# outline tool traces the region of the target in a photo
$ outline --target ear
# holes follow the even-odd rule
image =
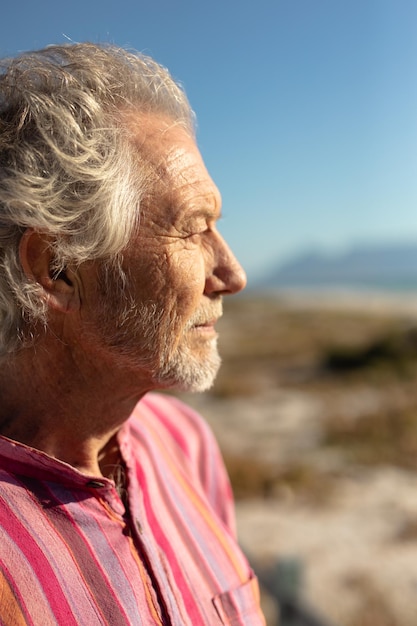
[[[52,237],[30,228],[23,233],[19,247],[19,257],[22,268],[26,276],[32,281],[38,283],[43,291],[47,302],[50,307],[61,312],[69,312],[77,310],[80,304],[78,284],[73,273],[69,269],[58,273],[53,268],[53,258]]]

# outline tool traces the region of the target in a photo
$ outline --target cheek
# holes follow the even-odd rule
[[[135,299],[139,302],[151,302],[156,303],[158,307],[163,309],[165,319],[180,319],[192,313],[199,304],[204,291],[205,283],[205,262],[202,250],[194,246],[186,249],[182,244],[181,248],[174,246],[162,246],[148,250],[142,249],[146,254],[142,256],[141,263],[138,258],[130,266],[130,285],[134,285]]]
[[[153,250],[146,253],[143,259],[137,260],[129,265],[128,273],[130,285],[134,288],[135,297],[138,301],[143,303],[156,302],[163,298],[167,291],[166,287],[169,280],[169,255],[163,250],[157,252]]]
[[[169,258],[169,263],[167,268],[166,289],[171,295],[172,305],[176,310],[177,314],[187,313],[189,309],[194,309],[200,302],[204,292],[205,280],[205,266],[203,258],[201,254],[197,254],[191,250],[182,250],[181,253],[173,253]]]

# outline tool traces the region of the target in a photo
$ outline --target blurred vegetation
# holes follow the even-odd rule
[[[225,462],[233,486],[235,498],[240,499],[253,497],[292,499],[296,498],[312,506],[321,505],[327,503],[333,494],[334,484],[328,475],[306,464],[300,463],[285,464],[281,465],[264,463],[259,460],[225,454]]]
[[[220,398],[256,394],[272,386],[293,384],[297,385],[310,382],[319,382],[326,378],[345,375],[350,378],[356,373],[369,376],[375,381],[375,376],[416,376],[417,332],[414,321],[398,316],[361,312],[312,308],[292,308],[276,297],[240,297],[225,302],[225,316],[219,325],[220,335],[220,348],[223,359],[223,365],[212,393]]]
[[[255,400],[274,390],[298,391],[323,408],[318,418],[319,432],[315,449],[285,456],[285,444],[277,437],[275,462],[262,457],[262,451],[252,455],[240,454],[223,446],[224,455],[236,497],[240,499],[257,497],[289,501],[312,507],[332,506],[342,475],[363,476],[366,469],[390,466],[417,472],[417,316],[385,311],[333,308],[322,306],[293,306],[285,300],[275,297],[241,296],[225,302],[225,314],[219,326],[221,351],[223,364],[214,387],[209,393],[216,402],[238,399]],[[357,571],[346,582],[347,588],[356,589],[361,600],[356,616],[348,626],[406,626],[398,620],[388,597],[367,574]],[[396,541],[411,542],[417,540],[417,519],[411,516],[397,532]]]
[[[318,398],[325,408],[320,419],[321,436],[318,446],[322,452],[332,451],[341,458],[345,466],[367,466],[390,465],[411,470],[417,470],[417,317],[380,311],[334,309],[318,306],[292,306],[278,297],[245,296],[225,300],[225,315],[219,324],[220,346],[223,364],[214,387],[208,394],[218,401],[257,396],[275,389],[305,390],[312,398]],[[337,473],[324,469],[308,458],[285,461],[278,455],[275,463],[267,462],[260,457],[248,457],[223,449],[236,498],[295,498],[313,505],[322,505],[331,501],[338,478]],[[377,399],[367,406],[360,400],[365,393]]]
[[[347,583],[349,587],[360,590],[361,599],[361,604],[358,608],[356,616],[350,626],[399,626],[399,623],[390,605],[389,601],[383,591],[377,588],[373,580],[368,576],[361,573],[351,575]]]
[[[363,416],[359,420],[339,419],[327,419],[324,428],[324,445],[331,446],[337,446],[345,452],[347,459],[357,463],[368,465],[392,465],[410,470],[417,470],[417,411],[409,409],[404,410],[398,409],[378,412]]]
[[[381,335],[368,341],[363,345],[354,345],[330,347],[324,355],[323,365],[326,370],[333,373],[338,373],[358,371],[363,375],[366,371],[371,369],[384,370],[388,373],[402,377],[416,374],[417,339],[417,328],[413,325],[409,327],[390,329],[385,330]]]

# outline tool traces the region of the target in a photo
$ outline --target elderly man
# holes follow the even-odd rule
[[[52,47],[3,61],[0,83],[0,621],[4,625],[138,625],[263,624],[256,580],[235,541],[232,500],[228,480],[212,435],[200,417],[177,400],[150,392],[156,389],[203,390],[211,386],[219,366],[215,325],[222,312],[222,297],[244,288],[245,274],[215,227],[220,214],[220,196],[205,168],[195,143],[192,112],[183,92],[164,69],[149,58],[108,46],[80,44]]]

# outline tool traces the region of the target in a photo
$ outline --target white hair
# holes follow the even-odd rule
[[[128,140],[128,127],[124,117],[127,112],[162,115],[194,134],[194,116],[184,92],[164,68],[148,57],[113,46],[82,43],[50,47],[0,61],[0,357],[16,350],[30,333],[30,324],[37,320],[47,323],[47,312],[38,287],[25,276],[20,265],[18,249],[22,234],[28,227],[47,234],[52,242],[55,271],[60,272],[68,263],[79,264],[87,260],[98,259],[112,263],[127,244],[138,222],[140,202],[150,186],[145,155],[141,156]]]

